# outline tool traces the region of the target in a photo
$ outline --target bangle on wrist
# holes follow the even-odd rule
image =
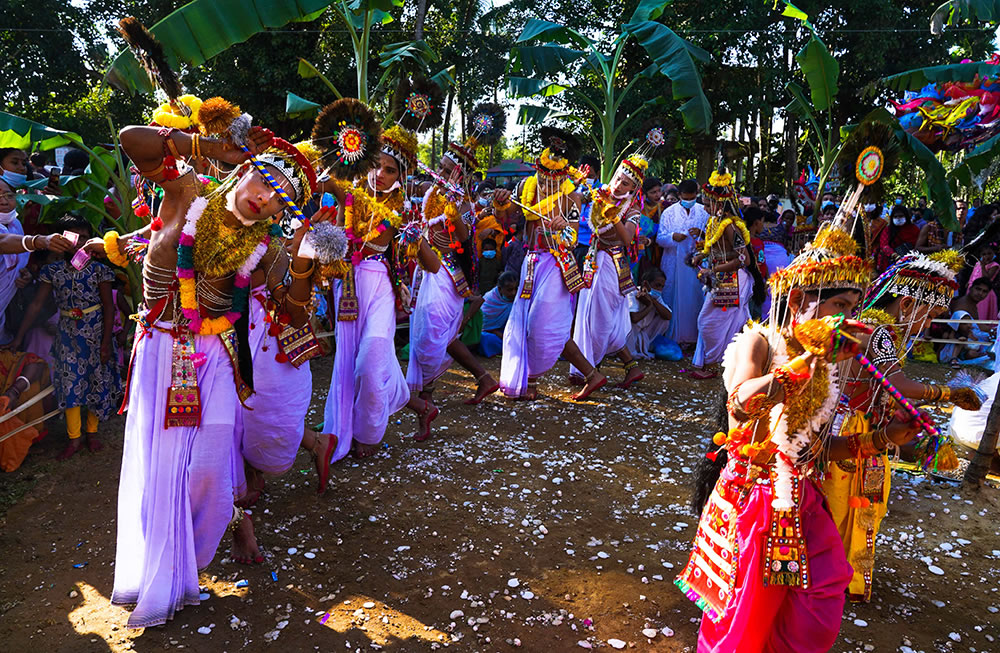
[[[26,235],[21,235],[21,245],[24,249],[26,253],[29,252],[35,251],[33,247],[29,247],[28,240],[30,237]]]
[[[289,273],[293,279],[304,279],[308,278],[313,274],[316,265],[315,260],[311,260],[309,266],[306,270],[302,272],[298,272],[295,270],[293,265],[289,265]]]
[[[303,308],[307,307],[311,304],[312,298],[311,296],[304,301],[296,300],[289,291],[285,295],[285,300],[291,304]]]

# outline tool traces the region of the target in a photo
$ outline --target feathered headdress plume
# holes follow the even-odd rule
[[[476,141],[476,145],[492,145],[499,141],[504,134],[506,122],[506,115],[503,107],[495,103],[481,103],[474,108],[467,127],[467,131]]]
[[[577,137],[571,133],[563,129],[551,126],[543,126],[540,131],[540,135],[543,146],[549,153],[552,156],[564,159],[570,162],[575,162],[579,157],[581,149],[581,145]]]
[[[403,75],[396,91],[393,95],[391,105],[392,116],[400,126],[410,131],[417,132],[427,131],[442,124],[444,111],[444,94],[441,88],[434,82],[421,75],[414,75],[411,79],[409,75]]]
[[[675,126],[663,117],[658,116],[649,119],[644,123],[637,139],[638,153],[647,160],[662,159],[666,158],[677,142],[677,134]]]
[[[182,87],[175,71],[171,68],[162,45],[135,17],[126,17],[119,22],[118,30],[130,47],[135,57],[145,70],[149,76],[151,83],[161,88],[172,102],[183,93]]]
[[[322,161],[325,169],[338,178],[350,180],[366,174],[379,164],[381,127],[373,110],[357,99],[343,98],[325,106],[317,117],[311,135],[312,142],[322,153]]]
[[[898,165],[900,158],[900,147],[892,127],[884,122],[873,120],[864,120],[852,131],[838,157],[837,163],[840,167],[842,180],[856,179],[868,188],[862,192],[867,201],[880,201],[884,192],[884,180],[891,176]],[[877,172],[873,181],[868,181],[864,178],[876,172],[873,168],[878,161],[878,154],[881,154],[881,168]]]

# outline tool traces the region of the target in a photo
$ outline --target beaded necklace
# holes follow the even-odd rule
[[[226,234],[224,238],[234,252],[228,250],[219,262],[202,250],[200,257],[197,244],[213,236],[219,237],[221,218],[218,201],[225,201],[223,196],[219,195],[211,200],[199,197],[193,201],[185,217],[185,223],[178,241],[177,258],[177,276],[180,288],[181,313],[190,321],[188,327],[192,332],[202,335],[218,335],[230,329],[247,306],[251,274],[266,252],[270,242],[270,225],[265,220],[250,227],[232,230],[233,234]],[[236,270],[231,307],[223,316],[213,318],[203,318],[200,312],[197,289],[196,272],[204,279],[222,277]],[[202,231],[202,240],[195,240],[201,226],[208,226],[207,232]],[[238,260],[239,255],[243,257],[242,265]],[[219,254],[217,246],[212,252]]]

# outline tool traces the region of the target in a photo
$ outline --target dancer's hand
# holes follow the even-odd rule
[[[249,131],[246,144],[252,155],[260,154],[271,145],[274,139],[273,131],[260,126],[254,126]],[[217,158],[221,161],[235,165],[243,163],[249,158],[246,152],[236,144],[226,141],[221,141]]]
[[[508,203],[511,197],[511,191],[505,188],[501,188],[494,191],[492,196],[493,202],[497,205],[502,206]]]
[[[885,431],[886,436],[891,442],[897,446],[902,446],[910,442],[915,439],[922,429],[919,421],[908,412],[902,409],[897,409],[893,415],[892,421],[886,426]],[[928,422],[932,421],[926,412],[921,411],[922,418]]]

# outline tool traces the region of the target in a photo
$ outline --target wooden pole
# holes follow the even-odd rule
[[[980,488],[984,482],[991,465],[992,460],[997,451],[998,439],[1000,432],[1000,384],[998,384],[996,393],[986,423],[978,449],[964,475],[964,483],[971,487]]]

